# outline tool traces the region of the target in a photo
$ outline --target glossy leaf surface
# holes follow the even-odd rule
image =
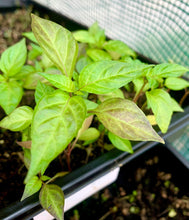
[[[121,138],[122,137],[119,137],[116,135],[110,132],[108,133],[108,137],[113,145],[118,149],[124,151],[126,151],[130,153],[134,153],[133,152],[132,146],[129,140]]]
[[[40,203],[44,209],[45,209],[58,220],[62,220],[64,219],[63,215],[64,203],[64,195],[61,188],[58,186],[54,184],[44,184],[41,191],[39,196],[40,202]]]
[[[148,103],[152,110],[155,116],[156,121],[162,132],[165,133],[167,130],[170,123],[173,111],[171,102],[172,103],[170,95],[165,91],[161,89],[156,89],[148,92],[146,92],[146,95]]]
[[[52,87],[45,84],[39,81],[38,81],[34,96],[35,96],[35,101],[37,104],[39,100],[43,97],[48,94],[50,94],[54,91],[54,87],[53,89]]]
[[[110,55],[106,52],[102,50],[98,49],[88,49],[87,51],[87,55],[94,61],[110,60],[112,59]]]
[[[0,68],[5,75],[9,77],[13,76],[19,72],[24,64],[26,60],[27,55],[27,51],[25,41],[25,39],[22,39],[21,41],[17,43],[5,50],[2,54],[0,61]]]
[[[21,131],[28,127],[31,123],[32,118],[33,114],[33,109],[31,107],[27,106],[23,106],[16,108],[11,114],[2,119],[4,120],[0,121],[0,127],[2,127],[9,130],[14,131]]]
[[[187,73],[188,69],[178,64],[170,63],[161,63],[163,64],[159,64],[154,67],[152,71],[152,75],[157,76],[166,77],[164,78],[169,77],[177,77],[182,76],[186,71]]]
[[[25,186],[24,192],[22,197],[21,200],[22,201],[28,197],[39,191],[42,185],[42,181],[36,176],[34,176]]]
[[[57,88],[61,89],[61,90],[69,92],[73,92],[75,88],[73,81],[69,78],[64,75],[54,74],[40,73],[38,73],[46,79],[54,86]]]
[[[106,50],[111,54],[113,58],[118,59],[120,57],[125,55],[134,57],[134,58],[136,57],[136,53],[123,42],[118,40],[110,40],[104,44],[103,47]]]
[[[166,79],[165,82],[165,86],[170,89],[173,90],[181,90],[185,88],[189,87],[189,82],[181,78],[171,77],[170,77]]]
[[[23,92],[23,90],[19,83],[15,81],[10,81],[8,82],[1,82],[0,85],[0,104],[1,106],[4,110],[6,114],[10,114],[18,105],[20,102],[22,98]]]
[[[35,175],[40,172],[43,174],[51,161],[57,157],[67,146],[77,134],[78,131],[81,127],[84,120],[86,116],[86,106],[82,98],[78,96],[70,97],[65,93],[59,90],[55,90],[55,92],[51,94],[44,96],[38,103],[34,111],[34,115],[32,123],[31,138],[32,138],[31,157],[31,164],[26,180],[26,182]]]
[[[94,140],[99,138],[100,134],[100,133],[96,128],[92,127],[89,128],[81,133],[81,134],[78,139],[84,141],[89,141]]]
[[[81,72],[79,78],[79,87],[81,91],[84,91],[99,94],[104,94],[110,92],[123,86],[128,83],[135,78],[140,76],[141,75],[143,70],[150,67],[146,66],[148,65],[140,64],[128,64],[123,62],[115,61],[100,61],[87,65]]]
[[[113,98],[107,100],[100,104],[97,108],[93,110],[98,117],[99,119],[106,128],[111,132],[120,137],[124,139],[140,141],[151,141],[164,142],[153,129],[150,124],[143,112],[139,109],[137,105],[133,102],[132,101],[119,98]]]
[[[75,65],[76,60],[78,51],[78,47],[77,43],[71,33],[66,29],[59,25],[55,23],[38,17],[34,15],[32,15],[32,29],[35,36],[39,44],[48,57],[65,75],[71,78],[72,76]]]

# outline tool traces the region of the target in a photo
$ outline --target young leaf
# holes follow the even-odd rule
[[[130,152],[128,153],[133,153],[132,145],[131,144],[129,140],[121,138],[114,134],[110,132],[108,132],[108,137],[113,145],[120,150]]]
[[[162,132],[165,133],[167,130],[170,123],[173,111],[172,107],[172,103],[170,95],[165,91],[161,89],[156,89],[148,92],[146,92],[146,95],[148,103],[152,109],[153,112],[155,116],[156,121]]]
[[[34,59],[42,54],[42,50],[41,47],[35,44],[31,43],[32,49],[29,51],[28,56],[28,60],[34,60]]]
[[[103,47],[105,50],[109,52],[112,57],[112,58],[117,59],[118,59],[123,56],[125,55],[128,56],[133,56],[131,57],[136,58],[136,53],[123,42],[118,40],[110,40],[104,44]]]
[[[154,67],[152,71],[152,75],[154,76],[158,76],[166,78],[167,77],[177,77],[182,76],[185,72],[189,71],[188,69],[178,64],[170,63],[161,63],[163,64],[159,64]]]
[[[34,96],[35,96],[35,101],[37,104],[39,100],[44,96],[48,94],[50,94],[54,91],[54,87],[53,89],[52,87],[45,84],[39,81],[38,81]]]
[[[54,93],[44,96],[38,103],[34,111],[31,134],[32,141],[31,154],[31,165],[28,174],[26,178],[26,182],[29,180],[39,172],[43,175],[50,162],[58,156],[67,146],[77,134],[78,131],[81,127],[86,116],[86,106],[82,98],[78,96],[71,97],[67,94],[59,90],[55,90]]]
[[[40,199],[40,203],[44,209],[45,209],[58,220],[62,220],[65,218],[63,218],[64,200],[64,195],[61,188],[58,186],[54,184],[44,184],[40,192],[39,199]]]
[[[105,101],[99,105],[96,109],[92,110],[97,116],[102,123],[109,131],[122,138],[125,139],[133,140],[138,141],[155,141],[159,142],[164,143],[164,142],[153,129],[150,124],[148,120],[144,114],[137,105],[133,102],[132,101],[119,98],[113,98]]]
[[[58,68],[67,76],[71,78],[72,76],[75,65],[76,60],[78,51],[78,47],[77,43],[71,33],[66,29],[59,25],[55,23],[38,17],[32,14],[32,29],[35,36],[39,44],[48,57],[55,65]]]
[[[149,66],[148,65],[140,64],[128,64],[123,62],[117,61],[100,61],[93,63],[86,66],[81,72],[79,78],[79,87],[81,91],[84,91],[99,94],[103,94],[108,93],[123,86],[131,81],[135,78],[140,76],[141,75],[143,70],[149,68]]]
[[[91,49],[93,48],[87,50],[87,55],[94,61],[109,60],[111,60],[112,59],[110,55],[106,52],[100,49]]]
[[[2,54],[0,62],[0,68],[5,75],[9,77],[11,77],[15,75],[20,71],[26,60],[27,55],[27,51],[25,41],[25,39],[22,39],[21,41],[17,43],[5,50]]]
[[[82,57],[77,61],[76,65],[76,69],[78,73],[80,73],[84,67],[93,62],[91,60],[89,57]]]
[[[39,191],[42,185],[42,181],[36,176],[35,176],[26,184],[23,195],[21,199],[21,201],[22,201],[35,193]]]
[[[38,43],[33,33],[34,32],[24,32],[22,35],[27,38],[31,41],[35,42],[34,43],[38,44]]]
[[[15,81],[11,81],[7,82],[1,82],[0,85],[0,105],[4,110],[6,114],[10,114],[17,106],[21,100],[22,99],[23,91],[23,90],[19,83]]]
[[[84,141],[89,141],[98,139],[100,135],[100,133],[96,128],[92,127],[89,128],[81,133],[81,134],[78,139]]]
[[[28,127],[31,123],[32,118],[33,114],[33,109],[28,106],[23,106],[16,108],[11,114],[2,119],[4,120],[0,121],[0,127],[2,127],[6,129],[8,129],[12,131],[21,131]]]
[[[74,32],[73,31],[73,35],[76,40],[83,43],[95,44],[95,40],[94,36],[91,35],[88,31],[84,30],[79,30]]]
[[[104,43],[106,38],[105,33],[106,32],[102,29],[100,27],[98,24],[98,22],[94,22],[96,23],[93,23],[92,27],[91,25],[88,31],[90,35],[94,37],[95,41],[95,46],[98,46],[96,47],[101,48]]]
[[[189,82],[181,78],[171,77],[170,77],[166,79],[165,82],[165,86],[170,89],[173,90],[181,90],[187,87],[189,87]]]
[[[85,105],[86,103],[87,111],[88,111],[92,110],[96,108],[97,108],[98,104],[94,102],[87,99],[84,99]]]
[[[21,69],[14,77],[16,79],[20,80],[24,80],[25,82],[25,78],[30,74],[36,72],[35,67],[30,65],[24,65]]]
[[[64,75],[54,74],[40,73],[38,74],[42,76],[46,79],[54,86],[57,88],[61,89],[61,90],[69,92],[73,92],[75,90],[75,86],[72,80]]]

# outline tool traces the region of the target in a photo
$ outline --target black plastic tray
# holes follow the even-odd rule
[[[142,153],[137,157],[125,164],[120,170],[119,175],[116,181],[112,184],[106,187],[110,190],[110,194],[117,195],[114,191],[120,187],[124,187],[129,195],[134,190],[133,188],[134,186],[128,181],[134,174],[137,168],[139,168],[144,165],[144,162],[157,156],[159,160],[158,163],[158,169],[171,174],[171,181],[179,188],[179,192],[187,196],[189,195],[189,191],[188,187],[189,183],[189,168],[185,166],[185,164],[180,161],[178,157],[174,154],[171,149],[165,145],[158,144]],[[108,207],[101,208],[102,204],[96,196],[95,197],[91,197],[67,212],[65,215],[65,219],[70,219],[69,217],[73,215],[73,210],[77,210],[81,219],[89,219],[94,220],[98,219],[108,211],[109,211]],[[98,212],[94,212],[91,216],[91,212],[86,212],[86,210],[99,210]],[[135,219],[135,217],[128,216],[128,219]],[[101,191],[102,193],[105,191]]]

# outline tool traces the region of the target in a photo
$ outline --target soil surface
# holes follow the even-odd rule
[[[132,165],[125,170],[118,179],[116,183],[101,191],[66,213],[65,216],[65,220],[88,220],[86,219],[95,220],[166,220],[185,220],[189,219],[189,192],[188,188],[184,182],[185,178],[175,177],[176,169],[172,170],[175,173],[168,172],[167,167],[163,168],[162,164],[161,157],[157,156],[149,157],[139,164],[139,167]],[[172,164],[173,167],[176,164]],[[184,169],[183,174],[184,176]],[[187,175],[188,177],[188,170]]]

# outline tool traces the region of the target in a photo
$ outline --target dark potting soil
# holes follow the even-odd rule
[[[171,161],[169,155],[166,162],[162,162],[162,156],[149,156],[142,161],[136,162],[137,161],[131,162],[127,169],[124,169],[116,182],[110,186],[104,189],[66,213],[65,214],[65,220],[83,220],[87,219],[94,220],[172,220],[170,219],[179,220],[185,220],[189,219],[189,199],[188,180],[186,179],[188,176],[188,170],[183,170],[177,163],[165,165]],[[174,167],[170,173],[169,171],[171,166]]]

